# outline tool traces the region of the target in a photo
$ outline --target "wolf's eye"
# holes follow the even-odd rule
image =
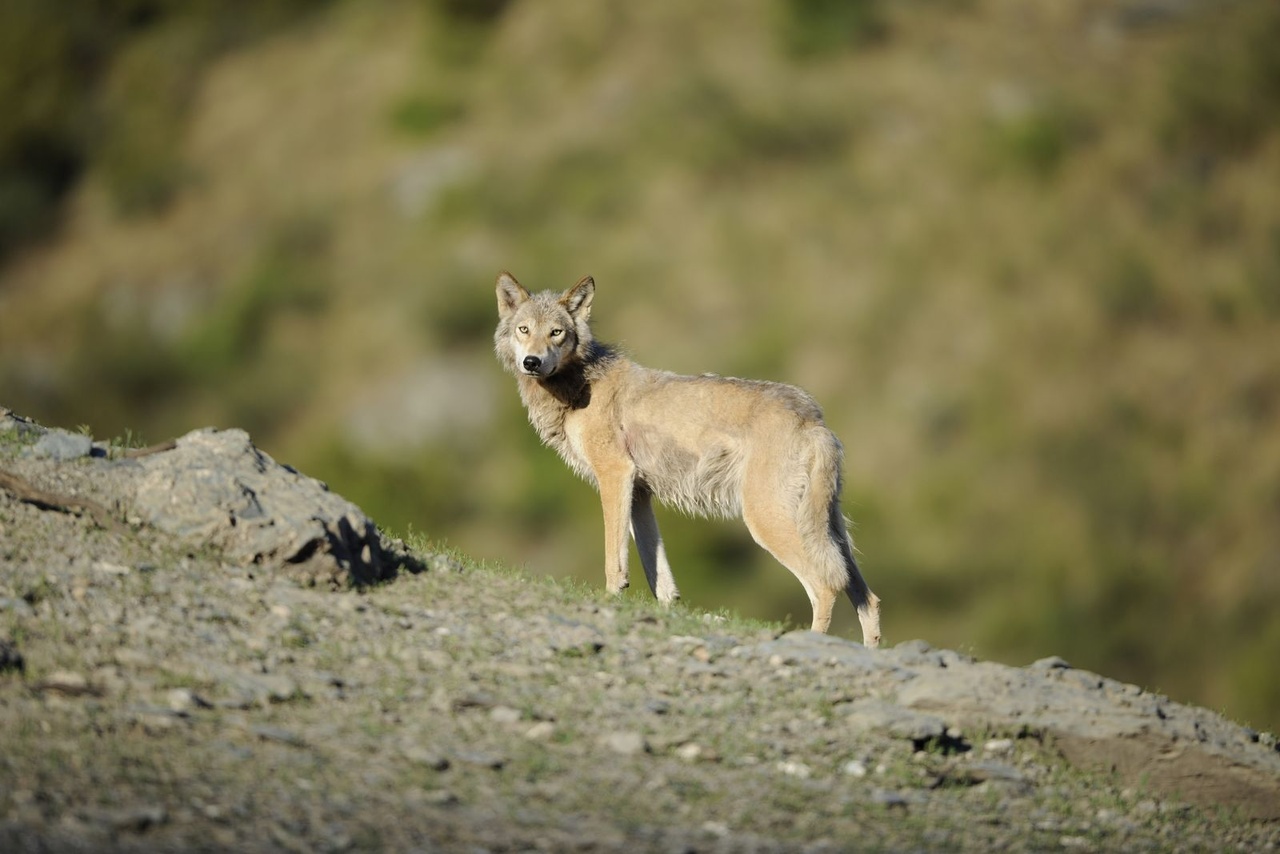
[[[558,338],[564,334],[564,329],[555,328],[550,331],[550,337],[554,338]]]
[[[523,334],[529,334],[529,327],[526,325],[522,325],[518,327],[518,331]]]

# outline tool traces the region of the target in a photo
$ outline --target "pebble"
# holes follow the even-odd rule
[[[124,565],[103,561],[95,561],[91,567],[96,571],[107,575],[120,576],[126,576],[132,573],[132,568]]]
[[[779,761],[776,767],[781,773],[801,779],[809,779],[812,775],[812,769],[807,765],[801,762],[790,760]]]
[[[555,735],[555,725],[550,721],[539,721],[531,726],[525,733],[525,737],[531,740],[538,741],[548,741]]]
[[[436,771],[446,771],[451,764],[448,758],[436,752],[416,746],[411,746],[402,751],[402,755],[410,761],[427,767]]]
[[[628,756],[642,753],[647,750],[647,744],[644,738],[640,733],[632,731],[607,733],[599,738],[602,746],[615,753]]]
[[[724,838],[728,836],[730,832],[729,826],[725,822],[711,821],[707,821],[702,824],[701,829],[706,833],[717,838]]]
[[[868,775],[868,769],[866,764],[860,760],[851,760],[843,765],[842,770],[845,775],[857,778],[862,778]]]
[[[678,747],[675,751],[675,755],[679,758],[686,761],[691,762],[697,761],[703,755],[703,748],[698,744],[694,742],[689,742]]]
[[[436,789],[423,792],[421,799],[422,803],[435,806],[448,806],[458,804],[460,801],[459,797],[451,791],[444,789]]]
[[[498,705],[492,708],[489,713],[490,719],[499,724],[514,724],[519,722],[522,718],[522,713],[517,709],[508,706]]]
[[[920,803],[924,801],[923,796],[916,796],[892,790],[876,789],[870,795],[870,802],[890,808],[897,808],[904,809],[914,803]]]
[[[188,689],[178,688],[167,692],[166,699],[170,709],[180,712],[185,712],[195,708],[207,709],[211,708],[211,704]]]
[[[28,618],[35,616],[35,611],[29,603],[23,599],[19,598],[5,597],[0,597],[0,611],[8,611],[20,617]]]
[[[75,696],[93,693],[93,689],[86,677],[81,674],[69,671],[56,671],[51,673],[36,686],[39,690],[52,691],[69,696]]]
[[[505,767],[506,759],[499,755],[482,751],[463,750],[454,752],[455,757],[462,763],[498,771]]]
[[[266,741],[276,742],[295,747],[302,747],[306,746],[305,738],[291,730],[279,727],[260,725],[252,725],[249,730],[260,739]]]

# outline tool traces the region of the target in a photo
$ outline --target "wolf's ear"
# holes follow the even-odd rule
[[[584,322],[589,319],[595,286],[593,278],[589,276],[585,276],[571,288],[562,295],[560,301],[573,318]]]
[[[529,292],[509,273],[504,271],[498,275],[496,290],[498,305],[499,318],[504,318],[510,314],[531,296]]]

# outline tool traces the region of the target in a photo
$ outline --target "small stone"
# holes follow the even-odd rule
[[[117,576],[126,576],[132,573],[132,567],[104,561],[95,561],[92,566],[95,571],[103,574]]]
[[[782,773],[802,779],[809,779],[812,775],[812,769],[807,765],[797,761],[785,760],[777,763],[777,769]]]
[[[1040,659],[1034,662],[1031,666],[1032,669],[1048,671],[1063,669],[1071,669],[1071,665],[1064,659],[1056,655]]]
[[[618,754],[628,756],[640,754],[647,750],[647,744],[643,736],[637,732],[630,731],[628,732],[616,732],[603,735],[600,739],[600,744],[606,748]]]
[[[551,739],[555,732],[555,724],[549,721],[539,721],[529,728],[525,733],[525,737],[531,740],[538,741],[546,741]]]
[[[272,741],[295,747],[305,747],[306,743],[302,736],[290,730],[282,728],[262,725],[251,726],[250,731],[260,739],[266,741]]]
[[[0,597],[0,611],[8,611],[20,617],[31,617],[35,615],[35,611],[29,603],[25,600],[20,598]]]
[[[476,691],[454,699],[451,704],[454,711],[481,709],[491,709],[498,705],[493,695],[483,691]]]
[[[80,674],[68,671],[54,671],[36,686],[38,690],[52,691],[69,696],[77,696],[95,693],[95,689],[91,686],[86,677]]]
[[[69,461],[90,455],[92,451],[92,438],[86,435],[70,433],[59,429],[54,429],[49,431],[36,442],[32,449],[32,456],[41,459],[49,459],[60,462]]]
[[[517,709],[507,706],[499,705],[492,708],[489,713],[490,719],[499,724],[513,724],[517,723],[521,720],[522,716],[521,712]]]
[[[719,838],[724,838],[729,835],[730,829],[726,823],[715,821],[707,821],[702,824],[701,830],[709,835]]]
[[[897,791],[877,789],[871,793],[870,798],[871,802],[890,808],[899,808],[904,809],[909,806],[910,800],[904,795]]]
[[[460,800],[456,794],[444,789],[435,789],[424,792],[421,799],[423,803],[435,806],[448,806],[457,804]]]
[[[987,782],[1008,784],[1020,788],[1030,788],[1030,780],[1020,771],[1012,766],[992,761],[983,761],[965,765],[961,765],[947,772],[944,776],[953,781],[970,785]]]
[[[1012,751],[1015,743],[1010,739],[993,739],[984,743],[983,748],[984,752],[995,755],[1003,755]]]
[[[458,751],[454,755],[460,762],[485,768],[496,771],[502,770],[506,763],[506,758],[497,755],[480,751]]]
[[[695,742],[689,742],[678,747],[675,752],[676,756],[683,760],[691,762],[697,761],[703,755],[703,748]]]
[[[402,755],[410,761],[427,767],[436,771],[446,771],[450,766],[449,759],[435,752],[416,746],[411,746],[403,751]]]
[[[197,705],[197,700],[194,694],[188,689],[173,689],[167,692],[166,697],[168,707],[174,711],[181,712],[187,711]]]
[[[852,760],[844,764],[842,770],[845,775],[857,778],[867,777],[868,771],[867,765],[860,760]]]

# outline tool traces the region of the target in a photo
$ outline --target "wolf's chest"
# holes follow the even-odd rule
[[[587,420],[577,413],[571,413],[564,419],[562,439],[555,447],[564,460],[581,476],[593,482],[594,477],[587,453],[586,446]]]

